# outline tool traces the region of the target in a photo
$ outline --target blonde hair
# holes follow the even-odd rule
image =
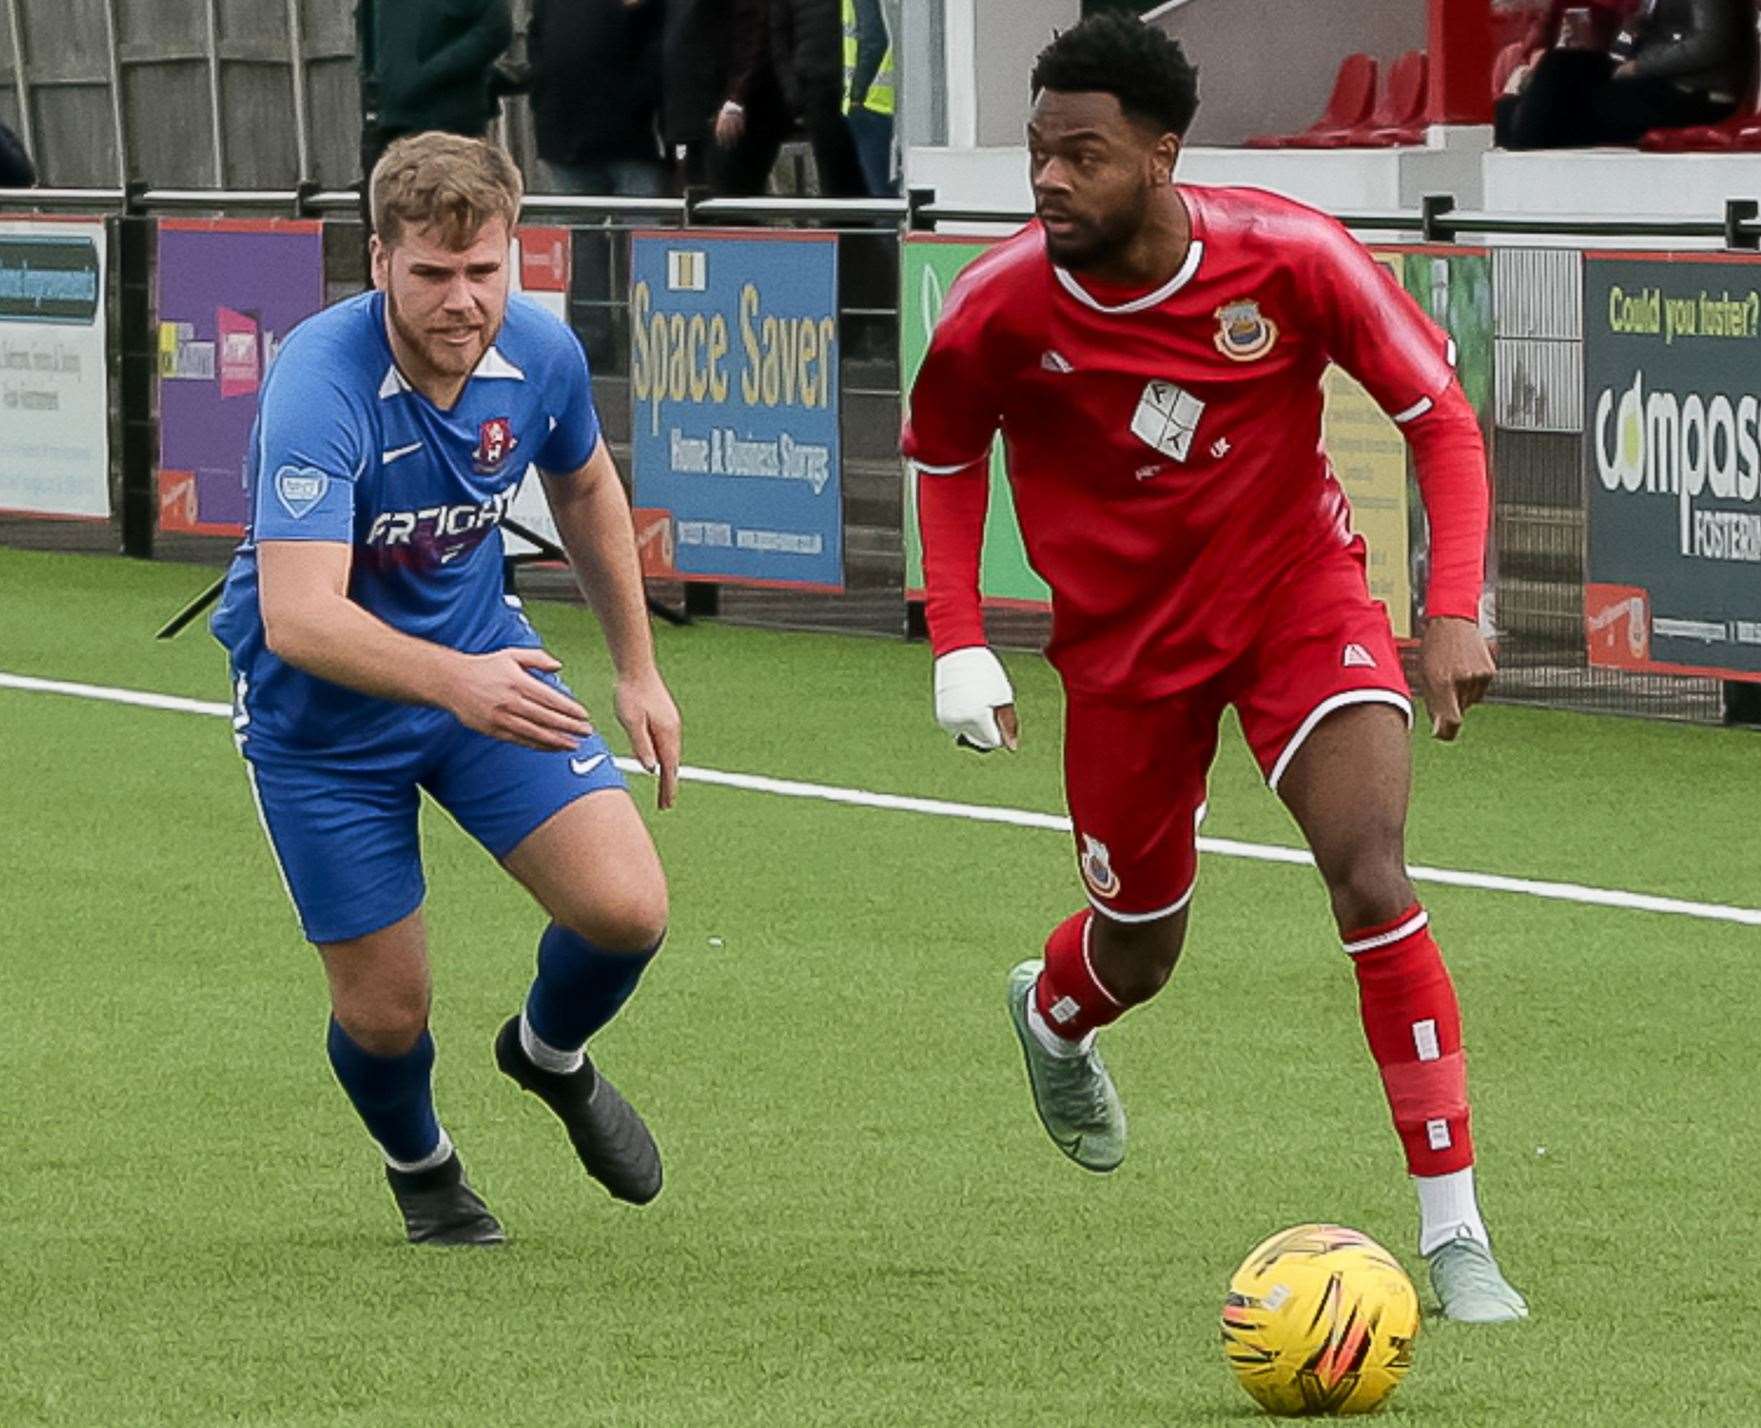
[[[499,216],[512,234],[523,196],[523,181],[517,166],[505,151],[485,141],[431,130],[395,140],[376,164],[370,180],[370,207],[374,231],[385,246],[395,245],[406,231],[432,228],[439,241],[453,250],[467,249],[484,226]]]

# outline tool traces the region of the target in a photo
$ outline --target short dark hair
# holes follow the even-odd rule
[[[1036,59],[1030,89],[1035,98],[1043,90],[1105,92],[1116,97],[1127,116],[1185,137],[1198,105],[1198,73],[1178,42],[1161,30],[1126,13],[1103,11],[1058,34]]]

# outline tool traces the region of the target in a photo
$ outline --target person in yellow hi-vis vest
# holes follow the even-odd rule
[[[897,193],[897,183],[893,173],[893,146],[896,100],[893,46],[880,0],[842,0],[844,35],[845,112],[871,195],[888,197]]]

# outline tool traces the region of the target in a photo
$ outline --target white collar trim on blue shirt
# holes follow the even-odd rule
[[[1094,310],[1110,315],[1129,314],[1147,310],[1160,305],[1189,283],[1196,274],[1203,258],[1204,242],[1196,239],[1191,242],[1183,264],[1173,277],[1158,289],[1122,304],[1111,306],[1103,304],[1088,292],[1073,275],[1064,268],[1054,265],[1054,272],[1061,285],[1077,299]]]
[[[525,380],[525,373],[506,358],[497,347],[492,346],[485,354],[472,374],[473,378]]]
[[[512,363],[494,346],[486,351],[471,377],[486,379],[527,380],[524,371]],[[378,390],[378,399],[385,400],[414,390],[394,363],[388,370]]]

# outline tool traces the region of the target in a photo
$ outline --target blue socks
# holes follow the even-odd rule
[[[436,1045],[427,1029],[403,1055],[381,1057],[361,1048],[332,1016],[328,1027],[327,1053],[337,1079],[392,1168],[408,1172],[427,1170],[445,1161],[453,1150],[436,1116],[431,1081]],[[661,944],[636,953],[610,952],[553,923],[539,941],[537,976],[527,998],[523,1028],[542,1041],[544,1049],[579,1064],[579,1050],[590,1036],[610,1021],[629,998]]]
[[[327,1050],[335,1075],[371,1134],[395,1168],[406,1170],[426,1169],[445,1160],[451,1148],[437,1120],[432,1098],[431,1075],[435,1059],[434,1041],[426,1028],[410,1051],[398,1056],[377,1056],[362,1049],[332,1017],[329,1024]]]
[[[608,1023],[633,993],[647,965],[659,950],[661,942],[642,952],[615,952],[602,949],[553,922],[539,940],[538,971],[525,1006],[525,1025],[548,1047],[571,1053],[582,1047],[591,1035]]]

